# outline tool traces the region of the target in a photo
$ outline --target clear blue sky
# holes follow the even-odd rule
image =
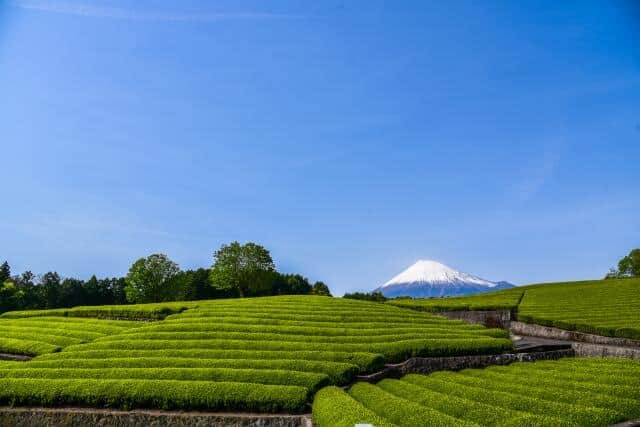
[[[0,258],[9,260],[15,272],[56,270],[64,276],[123,275],[135,258],[164,251],[184,268],[210,266],[214,249],[231,240],[260,242],[270,249],[280,269],[326,281],[335,293],[373,289],[419,258],[432,258],[485,278],[519,283],[598,278],[640,241],[640,6],[632,1],[431,2],[331,1],[154,1],[0,0],[0,157],[3,179],[0,221]]]

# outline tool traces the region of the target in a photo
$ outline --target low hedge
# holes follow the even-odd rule
[[[357,383],[348,391],[350,395],[360,402],[368,409],[380,416],[396,424],[406,427],[422,427],[435,426],[439,427],[454,426],[477,426],[477,424],[454,418],[431,408],[425,407],[398,397],[386,392],[380,388],[368,383]]]
[[[56,345],[50,344],[43,342],[33,341],[22,339],[4,338],[0,337],[0,353],[4,353],[20,355],[35,356],[41,354],[57,352],[61,350],[61,347]]]
[[[405,333],[389,334],[384,332],[371,336],[337,336],[284,334],[274,333],[216,331],[204,332],[147,332],[143,330],[133,333],[118,334],[97,339],[98,342],[115,341],[138,340],[201,340],[205,339],[210,340],[220,339],[294,342],[339,344],[384,343],[422,339],[471,339],[485,337],[508,338],[508,331],[497,329],[488,329],[481,331],[455,331],[437,330],[424,333]]]
[[[429,390],[407,382],[398,380],[384,379],[376,385],[391,394],[462,420],[473,422],[482,425],[554,425],[558,426],[571,425],[556,418],[545,417],[535,420],[532,414],[520,411],[514,411],[506,408],[498,410],[495,406]]]
[[[159,380],[65,379],[0,378],[0,404],[28,406],[57,406],[74,405],[128,409],[139,408],[150,408],[190,410],[266,412],[283,412],[298,413],[305,410],[307,398],[307,388],[295,386],[267,385],[249,383]]]
[[[119,349],[97,350],[84,349],[84,346],[78,346],[75,352],[68,348],[63,352],[52,355],[43,355],[32,361],[55,361],[67,359],[139,358],[152,357],[181,358],[193,358],[206,360],[217,359],[232,359],[299,360],[337,362],[346,363],[358,366],[361,372],[369,372],[381,369],[385,362],[383,355],[374,353],[318,351],[278,351],[238,350],[192,349],[178,348],[174,349],[134,350]]]
[[[90,359],[83,358],[75,359],[36,359],[27,364],[11,365],[12,371],[32,369],[59,369],[63,368],[90,369],[100,373],[102,369],[113,368],[216,368],[239,369],[270,370],[287,371],[293,374],[300,372],[309,372],[327,375],[332,384],[345,384],[351,382],[359,372],[358,367],[348,363],[302,360],[252,359],[211,359],[167,357],[140,357],[136,358]]]
[[[512,343],[509,339],[493,338],[473,338],[471,339],[426,339],[402,341],[390,343],[352,344],[339,344],[304,342],[288,342],[248,340],[153,340],[119,341],[95,341],[91,343],[67,347],[66,351],[101,350],[130,350],[193,349],[262,350],[299,351],[329,351],[352,352],[369,352],[382,354],[390,361],[401,361],[414,356],[446,356],[476,354],[490,354],[499,353],[512,349]]]
[[[437,372],[428,376],[412,375],[405,376],[402,380],[428,389],[504,408],[540,414],[547,416],[564,419],[582,426],[600,426],[613,424],[619,422],[623,416],[619,413],[606,409],[583,406],[553,401],[548,401],[503,391],[489,391],[480,384],[473,386],[455,380],[455,376],[447,372]]]
[[[319,391],[315,396],[312,407],[313,419],[317,427],[352,427],[357,424],[371,424],[377,427],[394,427],[395,425],[389,422],[364,406],[346,393],[342,389],[335,387],[326,387]]]
[[[197,306],[197,302],[170,302],[168,303],[158,303],[127,305],[82,306],[67,308],[43,310],[32,310],[14,311],[3,313],[0,318],[25,318],[47,316],[100,318],[144,320],[152,319],[157,320],[164,319],[167,315],[178,313]]]
[[[320,373],[267,369],[196,368],[173,368],[163,367],[161,368],[109,368],[93,369],[71,368],[58,368],[0,369],[0,378],[33,379],[116,379],[168,380],[189,381],[226,382],[298,386],[303,387],[310,392],[314,392],[321,387],[329,385],[329,376]]]

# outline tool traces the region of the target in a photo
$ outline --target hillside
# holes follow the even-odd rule
[[[200,301],[196,303],[120,306],[116,312],[118,318],[142,319],[146,312],[151,320],[170,313],[164,320],[145,322],[94,319],[114,314],[114,307],[89,307],[65,310],[5,313],[0,319],[0,330],[16,331],[10,340],[0,338],[0,352],[41,354],[29,362],[0,362],[0,404],[48,406],[75,405],[96,407],[275,412],[304,412],[314,392],[324,386],[349,384],[357,374],[377,370],[386,362],[397,362],[412,356],[433,356],[501,353],[513,347],[506,331],[486,328],[382,304],[326,297],[302,296],[272,297]],[[47,329],[35,326],[39,323],[72,325],[85,334],[72,337],[75,341],[64,341],[59,328]],[[22,349],[15,341],[31,343]]]
[[[485,310],[506,309],[514,311],[521,321],[606,336],[640,339],[640,279],[610,279],[604,280],[537,284],[477,295],[455,298],[409,299],[400,299],[389,301],[391,305],[432,312],[454,310]]]

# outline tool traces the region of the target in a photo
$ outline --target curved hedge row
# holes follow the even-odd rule
[[[0,378],[0,404],[35,406],[47,406],[76,405],[98,407],[116,407],[125,409],[145,407],[149,408],[195,410],[241,410],[261,412],[300,412],[305,409],[308,391],[304,387],[246,383],[199,381],[155,380],[64,379]]]
[[[65,308],[45,310],[28,310],[7,312],[0,315],[0,318],[22,318],[45,317],[57,316],[66,317],[96,318],[115,319],[148,320],[158,320],[163,319],[171,314],[179,313],[183,311],[197,306],[197,302],[168,302],[166,303],[158,303],[127,305],[82,306],[70,308]]]
[[[352,414],[357,414],[358,423],[384,422],[405,426],[442,425],[519,426],[523,425],[592,426],[609,425],[640,417],[640,360],[596,359],[563,359],[559,361],[520,363],[507,366],[495,366],[483,369],[469,369],[458,372],[440,371],[427,376],[410,374],[400,380],[386,379],[375,385],[358,383],[349,390],[349,395],[335,390],[325,393],[323,389],[316,395],[313,414],[318,427],[332,426],[332,420],[353,420]],[[339,402],[332,406],[332,400]]]
[[[33,356],[57,352],[68,346],[79,345],[110,334],[116,334],[124,331],[133,326],[139,326],[138,322],[105,321],[90,319],[74,319],[42,317],[36,318],[0,319],[0,353],[6,353]]]

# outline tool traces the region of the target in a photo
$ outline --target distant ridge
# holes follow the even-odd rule
[[[431,260],[420,260],[381,286],[375,289],[374,292],[380,292],[387,297],[409,296],[414,297],[437,297],[466,295],[514,287],[509,282],[493,282],[465,273],[458,271],[439,262]]]

